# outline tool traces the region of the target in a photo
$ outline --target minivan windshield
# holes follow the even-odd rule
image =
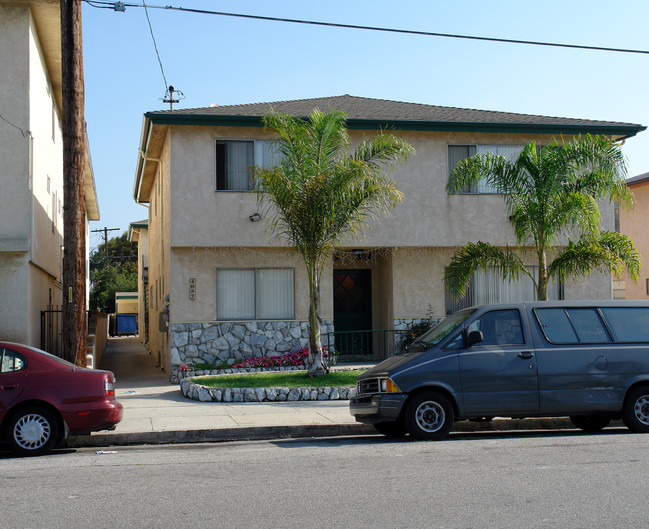
[[[455,313],[443,320],[414,341],[413,345],[417,344],[430,347],[439,343],[444,338],[453,332],[457,328],[470,316],[478,309],[475,308],[470,308]]]

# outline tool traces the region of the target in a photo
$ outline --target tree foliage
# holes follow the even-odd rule
[[[505,201],[518,246],[518,251],[498,248],[486,242],[469,243],[454,254],[445,276],[446,287],[457,297],[464,295],[474,270],[493,266],[500,267],[504,278],[515,279],[524,274],[534,282],[539,300],[546,300],[549,278],[585,277],[595,270],[620,274],[626,268],[633,279],[639,277],[640,259],[632,241],[627,236],[601,229],[601,217],[597,201],[618,201],[624,206],[632,206],[632,194],[625,183],[626,171],[625,161],[619,145],[604,136],[585,135],[539,148],[534,141],[526,145],[516,161],[511,162],[501,156],[490,154],[476,155],[459,162],[449,177],[447,188],[451,194],[482,181],[496,188]],[[530,247],[538,263],[539,273],[537,280],[526,268],[524,258]]]
[[[136,292],[138,287],[137,280],[137,245],[128,241],[128,233],[126,232],[119,236],[108,240],[108,263],[106,263],[106,247],[104,243],[100,244],[90,255],[90,309],[110,313],[115,313],[115,292]]]
[[[283,156],[280,165],[271,169],[256,168],[258,198],[273,232],[287,241],[302,258],[306,267],[309,284],[309,373],[317,376],[327,370],[322,361],[322,348],[320,330],[320,284],[323,268],[335,245],[352,237],[362,235],[367,221],[387,212],[404,197],[394,183],[384,174],[384,170],[405,160],[414,151],[411,146],[395,136],[383,133],[364,141],[350,153],[345,113],[337,111],[325,113],[315,109],[307,120],[272,111],[264,117],[265,128],[273,131],[280,137],[276,147]]]

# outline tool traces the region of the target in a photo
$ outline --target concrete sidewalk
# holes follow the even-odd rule
[[[117,380],[117,398],[124,407],[124,418],[113,431],[99,432],[86,436],[76,436],[68,439],[67,447],[106,447],[124,445],[230,441],[241,440],[358,435],[375,435],[375,430],[370,426],[357,423],[349,412],[348,401],[308,401],[253,403],[231,403],[201,402],[188,399],[182,395],[178,386],[170,383],[166,374],[160,369],[141,343],[134,337],[109,338],[100,367],[114,372]],[[525,419],[521,420],[495,420],[488,423],[460,422],[454,426],[453,431],[529,430],[575,428],[568,419]]]

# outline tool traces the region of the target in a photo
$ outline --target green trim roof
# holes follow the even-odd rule
[[[398,130],[427,131],[470,131],[524,133],[557,133],[576,134],[580,133],[603,134],[627,137],[633,136],[647,127],[639,124],[522,114],[438,106],[343,95],[331,97],[223,106],[148,112],[144,117],[155,124],[221,126],[262,126],[261,118],[271,109],[297,116],[307,117],[315,107],[323,111],[342,110],[348,114],[347,125],[349,129],[361,129],[370,130],[390,128]]]

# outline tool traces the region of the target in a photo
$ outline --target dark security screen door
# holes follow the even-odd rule
[[[368,355],[372,353],[372,346],[371,333],[362,333],[356,331],[368,331],[372,330],[371,270],[367,269],[359,270],[334,270],[334,322],[336,333],[336,350],[339,354],[347,356],[354,355]]]

